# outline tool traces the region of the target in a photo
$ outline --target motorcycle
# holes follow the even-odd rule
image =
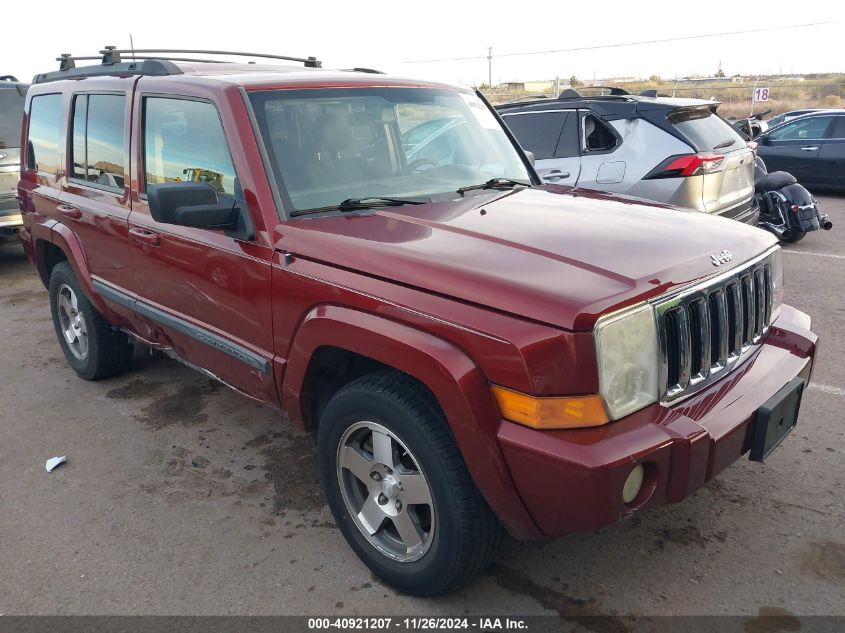
[[[828,216],[819,210],[818,203],[809,191],[797,182],[796,178],[787,172],[780,171],[769,173],[763,160],[758,156],[755,160],[755,172],[754,176],[755,196],[760,212],[758,226],[769,230],[784,242],[795,243],[804,238],[807,232],[819,230],[830,230],[833,225]]]
[[[770,109],[765,111],[755,114],[743,119],[735,120],[730,122],[733,127],[747,136],[749,140],[756,138],[760,134],[768,130],[769,126],[768,122],[763,120],[763,117],[771,114],[772,110]]]

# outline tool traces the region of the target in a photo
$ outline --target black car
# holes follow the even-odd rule
[[[784,171],[791,173],[800,182],[810,187],[845,189],[845,110],[823,110],[795,118],[771,129],[754,139],[758,142],[758,154],[765,162],[769,172]]]

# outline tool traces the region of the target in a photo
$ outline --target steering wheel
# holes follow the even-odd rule
[[[432,159],[425,158],[421,158],[413,161],[406,166],[409,171],[419,171],[419,168],[427,165],[431,167],[438,167],[439,163]]]

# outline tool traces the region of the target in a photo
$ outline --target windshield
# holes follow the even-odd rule
[[[358,88],[262,91],[249,94],[259,126],[286,207],[294,213],[339,205],[343,200],[381,197],[427,199],[454,197],[459,188],[482,183],[497,178],[531,182],[529,174],[520,156],[486,105],[474,94],[445,89],[370,87]]]
[[[24,97],[16,89],[4,88],[0,88],[0,141],[3,143],[0,147],[15,148],[19,146],[21,138],[21,130],[22,118],[24,111]]]

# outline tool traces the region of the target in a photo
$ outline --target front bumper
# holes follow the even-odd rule
[[[656,404],[606,426],[572,430],[540,431],[503,420],[498,431],[498,439],[521,498],[544,535],[550,537],[600,528],[646,508],[679,502],[750,450],[756,411],[773,395],[797,375],[809,382],[818,337],[810,331],[810,317],[793,308],[784,305],[766,340],[753,357],[714,385],[672,406]],[[636,464],[645,466],[645,480],[638,496],[629,505],[623,501],[621,488]]]

